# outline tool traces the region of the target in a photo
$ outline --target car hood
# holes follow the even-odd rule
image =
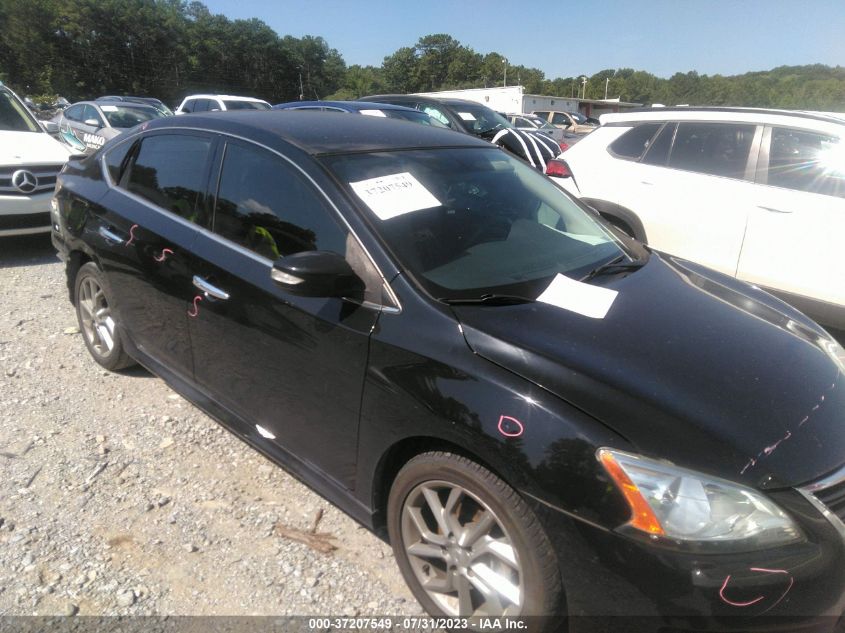
[[[591,318],[541,302],[506,306],[453,306],[472,351],[534,382],[592,416],[623,436],[643,454],[673,460],[676,464],[769,489],[806,483],[834,470],[845,461],[845,373],[841,349],[813,322],[765,292],[695,264],[653,253],[645,267],[625,275],[597,277],[593,282],[619,291],[604,319]]]
[[[47,133],[33,132],[0,131],[0,165],[12,166],[17,165],[50,164],[64,163],[70,154],[68,150]]]

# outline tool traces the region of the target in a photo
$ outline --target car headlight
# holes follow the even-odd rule
[[[640,456],[603,447],[597,451],[597,457],[625,498],[632,511],[632,517],[627,526],[656,538],[662,537],[683,544],[735,549],[759,549],[787,543],[803,538],[800,529],[776,504],[755,490],[735,483]]]

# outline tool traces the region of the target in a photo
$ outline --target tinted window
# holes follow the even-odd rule
[[[207,99],[198,99],[192,102],[192,107],[191,112],[195,113],[200,112],[204,112],[208,110],[210,101]]]
[[[845,149],[837,138],[821,134],[782,128],[773,128],[772,133],[768,177],[768,184],[803,191],[845,197]]]
[[[239,110],[243,109],[250,110],[266,110],[271,108],[267,104],[260,102],[233,100],[222,100],[227,110]]]
[[[96,108],[90,105],[85,105],[83,109],[82,116],[83,123],[89,120],[96,120],[96,126],[101,128],[104,124],[102,118],[96,109]]]
[[[451,128],[452,125],[449,119],[443,111],[436,107],[428,104],[424,104],[420,107],[422,111],[434,119],[442,124]]]
[[[571,124],[570,118],[563,113],[557,113],[552,114],[552,124],[557,125],[562,125],[567,126]]]
[[[636,160],[640,158],[649,146],[651,140],[662,125],[659,123],[648,123],[638,125],[626,132],[610,145],[609,149],[618,157]]]
[[[333,210],[326,206],[321,196],[285,161],[273,154],[262,149],[230,142],[225,153],[215,212],[213,230],[222,236],[272,260],[294,253],[312,250],[324,250],[346,254],[346,232],[335,219]]]
[[[182,108],[182,112],[189,113],[194,112],[196,107],[197,101],[192,99],[185,102]]]
[[[136,107],[120,105],[103,105],[102,109],[110,125],[114,128],[127,129],[146,121],[163,117],[164,114],[154,108]]]
[[[67,108],[64,112],[64,116],[68,119],[74,121],[81,121],[84,107],[83,105],[77,105]]]
[[[642,163],[660,166],[665,166],[667,161],[676,127],[676,123],[667,123],[654,139],[646,142],[647,149],[641,161]]]
[[[182,134],[153,135],[143,139],[134,161],[121,180],[121,185],[155,204],[188,220],[205,225],[206,221],[202,201],[207,173],[206,169],[212,141],[205,137]]]
[[[121,144],[107,152],[104,159],[105,164],[112,182],[117,183],[119,182],[124,168],[129,151],[134,145],[131,141]]]
[[[678,127],[668,166],[712,175],[736,178],[743,178],[755,129],[755,125],[747,125],[712,123],[690,123],[680,122]]]
[[[39,131],[39,128],[31,118],[22,104],[7,90],[0,88],[0,130],[34,132]]]

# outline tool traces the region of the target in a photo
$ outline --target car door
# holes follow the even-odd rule
[[[845,306],[845,260],[842,256],[842,236],[845,232],[845,169],[843,165],[843,142],[837,136],[816,131],[774,126],[766,126],[756,191],[756,203],[750,214],[737,273],[739,278],[771,289]],[[806,310],[817,313],[820,306]],[[813,314],[821,319],[824,314]]]
[[[639,126],[646,131],[644,144],[630,132],[610,145],[611,154],[623,159],[627,144],[645,148],[643,155],[633,160],[617,160],[611,177],[616,195],[615,203],[633,211],[643,223],[649,245],[672,254],[700,263],[733,276],[736,272],[747,220],[754,203],[755,187],[753,177],[762,129],[752,124],[705,122],[666,123],[652,139],[648,126]]]
[[[104,159],[111,186],[99,204],[98,228],[99,256],[113,295],[113,302],[124,331],[134,346],[164,375],[174,373],[184,379],[192,378],[193,366],[187,328],[189,300],[193,295],[192,276],[188,254],[196,236],[197,227],[209,225],[205,197],[215,140],[212,135],[182,130],[151,133],[134,142],[120,144],[106,152]]]
[[[212,235],[201,234],[193,247],[195,293],[189,318],[197,384],[217,402],[245,422],[245,430],[255,441],[279,447],[347,486],[353,486],[359,409],[370,335],[380,312],[343,299],[303,297],[289,293],[271,279],[272,263],[280,257],[307,250],[327,250],[345,254],[351,265],[361,252],[355,240],[323,195],[288,160],[273,152],[247,142],[227,140],[218,181]]]

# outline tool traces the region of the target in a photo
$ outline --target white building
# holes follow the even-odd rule
[[[597,117],[601,114],[613,112],[640,106],[640,104],[622,102],[618,99],[593,100],[544,95],[525,94],[523,86],[499,87],[455,90],[421,93],[415,94],[437,98],[458,98],[484,104],[496,111],[504,113],[529,113],[537,111],[560,110],[564,111],[581,112],[587,116]]]

